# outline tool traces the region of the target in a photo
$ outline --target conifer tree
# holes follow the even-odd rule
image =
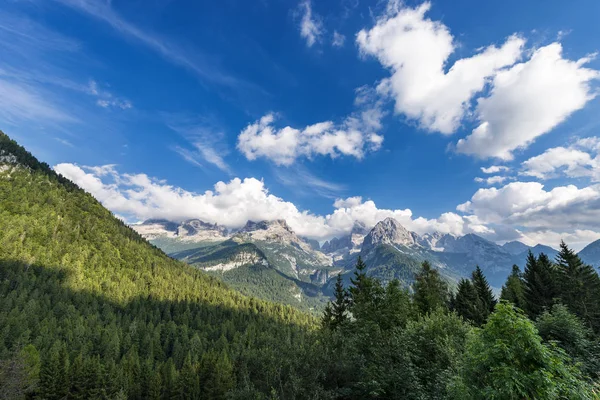
[[[40,370],[38,394],[40,398],[50,400],[58,400],[64,398],[68,392],[68,388],[67,384],[68,380],[68,363],[64,356],[63,344],[57,341],[52,347],[49,352],[42,360]]]
[[[367,266],[359,255],[354,274],[354,278],[351,278],[351,285],[348,290],[349,310],[356,319],[369,318],[374,316],[379,298],[382,293],[382,289],[379,281],[367,276],[366,270]]]
[[[480,318],[480,314],[479,310],[481,307],[479,304],[480,301],[478,297],[477,291],[471,281],[467,279],[461,279],[458,285],[456,295],[454,301],[454,310],[459,315],[465,319],[479,325],[483,322]]]
[[[422,262],[422,268],[415,278],[413,299],[418,309],[421,314],[426,314],[440,308],[447,308],[449,297],[449,293],[447,284],[441,277],[438,270],[432,267],[428,261]]]
[[[189,353],[185,360],[183,367],[178,375],[177,386],[178,399],[185,400],[197,400],[201,398],[200,385],[196,368],[192,363]]]
[[[361,295],[368,295],[369,292],[372,286],[372,280],[367,276],[366,271],[367,266],[363,261],[361,256],[359,256],[355,267],[354,278],[351,278],[351,283],[352,285],[349,289],[350,299],[351,303],[355,303],[360,300]]]
[[[556,258],[559,293],[560,300],[569,308],[569,310],[578,316],[590,327],[598,331],[600,327],[600,279],[597,273],[591,266],[585,265],[578,255],[565,244],[562,240],[560,246],[560,251]]]
[[[516,265],[513,265],[511,273],[508,277],[505,285],[503,285],[500,298],[503,300],[507,300],[513,304],[517,307],[523,309],[524,305],[524,285],[522,279],[520,268]]]
[[[554,268],[548,257],[543,253],[536,258],[530,250],[527,257],[526,267],[523,274],[524,294],[524,308],[530,318],[534,319],[545,310],[550,309],[554,303],[557,294],[556,289]]]
[[[344,288],[341,274],[338,274],[336,281],[334,292],[334,301],[327,304],[324,314],[323,321],[323,325],[331,329],[336,329],[343,325],[348,319],[348,304],[349,302],[347,290]]]
[[[496,301],[490,286],[480,267],[476,265],[476,269],[472,272],[472,283],[477,293],[479,300],[479,311],[480,315],[479,319],[485,322],[490,314],[493,312],[496,304]]]

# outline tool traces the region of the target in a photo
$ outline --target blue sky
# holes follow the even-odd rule
[[[599,2],[590,0],[570,4],[563,1],[531,2],[509,1],[414,2],[339,0],[324,2],[270,0],[238,1],[9,0],[0,6],[0,128],[65,175],[80,184],[130,223],[151,217],[178,219],[197,217],[236,228],[247,219],[285,218],[298,233],[321,240],[348,232],[355,220],[371,225],[389,215],[421,234],[437,230],[458,234],[474,232],[498,242],[516,239],[553,245],[562,238],[578,247],[600,237],[600,203],[598,141],[600,106],[597,98],[600,64],[594,53],[600,49]]]

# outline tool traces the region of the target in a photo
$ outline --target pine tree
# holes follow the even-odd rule
[[[550,309],[554,303],[557,295],[554,268],[548,257],[543,252],[537,259],[530,250],[523,275],[524,295],[524,309],[530,318],[534,319],[544,311]]]
[[[479,300],[479,306],[480,320],[485,322],[490,314],[493,312],[496,305],[496,301],[490,286],[480,267],[476,265],[476,269],[472,272],[472,282],[475,289],[477,293]]]
[[[413,299],[417,307],[422,314],[426,314],[440,308],[446,308],[449,300],[449,293],[447,284],[441,277],[438,270],[433,268],[427,260],[422,263],[422,268],[415,278]]]
[[[598,332],[600,325],[600,278],[594,269],[590,266],[584,264],[577,254],[561,241],[559,254],[556,256],[559,293],[560,300],[569,308],[569,310],[579,317],[590,327]]]
[[[351,282],[352,286],[349,288],[350,300],[353,305],[355,303],[360,300],[361,295],[368,295],[369,292],[372,286],[372,280],[367,276],[366,271],[367,266],[363,261],[361,256],[359,256],[355,267],[354,278],[351,278]]]
[[[349,302],[347,290],[344,288],[341,274],[338,274],[336,281],[334,292],[334,301],[327,304],[324,314],[323,321],[323,325],[331,329],[337,329],[348,321],[348,304]]]
[[[177,382],[177,391],[178,395],[177,398],[181,400],[196,400],[200,399],[200,385],[196,367],[191,363],[191,358],[188,353],[183,366],[179,374]]]
[[[461,279],[458,285],[453,308],[456,313],[465,319],[479,325],[484,322],[480,318],[480,307],[477,291],[471,281],[467,279]]]
[[[58,400],[64,398],[68,392],[68,388],[67,384],[68,380],[68,363],[65,357],[64,343],[56,342],[42,360],[40,370],[38,394],[40,398],[47,400]]]
[[[382,288],[379,281],[367,276],[366,271],[367,266],[359,255],[354,276],[351,280],[351,285],[348,291],[349,309],[352,314],[357,320],[368,319],[373,316],[377,308],[377,303],[382,293]]]
[[[520,269],[517,265],[513,265],[511,273],[508,277],[506,282],[501,291],[500,299],[509,301],[517,307],[522,309],[524,306],[524,286],[522,278]]]

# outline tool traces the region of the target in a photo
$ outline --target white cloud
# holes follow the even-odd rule
[[[476,216],[483,224],[499,224],[520,227],[526,227],[536,230],[544,229],[558,231],[567,231],[575,229],[597,229],[597,222],[600,217],[600,186],[596,185],[587,187],[579,188],[573,185],[555,187],[550,190],[545,190],[544,185],[538,182],[512,182],[500,188],[492,188],[480,189],[472,196],[471,200],[458,206],[457,210],[461,212]]]
[[[342,34],[336,31],[333,32],[332,45],[335,47],[343,47],[346,39],[345,35]]]
[[[53,97],[48,93],[39,88],[30,85],[23,82],[13,82],[0,78],[0,118],[4,123],[15,125],[23,121],[34,121],[41,124],[48,123],[67,123],[77,122],[78,120],[62,107],[51,100]]]
[[[169,128],[178,133],[188,140],[193,148],[193,150],[179,146],[173,147],[173,150],[182,156],[188,162],[199,167],[204,167],[203,162],[206,162],[215,166],[224,172],[231,175],[232,172],[230,167],[224,158],[229,152],[225,143],[224,133],[212,122],[202,118],[198,119],[182,115],[166,115],[166,123]]]
[[[477,177],[474,180],[479,183],[485,183],[490,186],[493,185],[502,183],[508,179],[510,179],[508,177],[504,176],[493,176],[485,178]]]
[[[527,160],[522,163],[523,170],[521,175],[531,176],[541,179],[549,179],[558,177],[562,175],[572,178],[588,177],[595,182],[600,181],[600,157],[598,153],[599,147],[599,138],[595,137],[591,137],[578,140],[569,147],[559,147],[547,149],[544,153],[533,157]]]
[[[250,220],[264,220],[285,219],[295,232],[302,236],[322,241],[349,233],[355,222],[363,222],[368,228],[388,217],[395,218],[408,229],[420,234],[436,231],[458,235],[475,233],[493,240],[520,240],[532,245],[539,243],[556,246],[561,239],[578,249],[599,237],[597,222],[600,218],[600,186],[578,188],[572,185],[545,190],[542,184],[535,182],[512,182],[500,188],[479,189],[469,201],[457,207],[459,213],[449,212],[432,219],[413,216],[411,209],[381,209],[372,201],[357,196],[335,200],[331,214],[322,215],[300,210],[292,203],[269,193],[263,181],[252,178],[238,179],[215,183],[214,189],[201,193],[193,193],[142,174],[120,174],[114,165],[95,167],[82,167],[72,164],[58,164],[55,170],[73,181],[92,194],[108,208],[125,219],[138,221],[150,218],[162,218],[178,221],[195,218],[237,229]]]
[[[293,191],[301,195],[312,196],[316,193],[317,195],[328,198],[338,198],[342,192],[346,191],[346,186],[341,184],[336,183],[325,180],[313,174],[303,167],[299,165],[292,168],[285,168],[277,167],[273,168],[273,172],[278,181],[287,186]]]
[[[315,43],[320,41],[324,32],[323,24],[319,16],[313,14],[312,8],[310,0],[304,0],[299,5],[299,9],[302,14],[300,25],[300,34],[306,41],[307,47],[312,47]]]
[[[429,11],[431,4],[427,2],[414,9],[398,7],[397,2],[391,1],[386,13],[378,19],[375,26],[369,30],[361,30],[357,36],[357,42],[362,54],[375,56],[381,64],[391,71],[392,76],[382,81],[379,87],[381,93],[388,94],[394,98],[396,111],[418,122],[422,128],[447,134],[455,132],[464,116],[468,114],[470,102],[474,95],[483,90],[489,78],[493,76],[502,68],[513,64],[521,56],[524,40],[517,36],[510,36],[501,47],[489,46],[471,57],[459,59],[451,66],[447,66],[448,60],[457,46],[449,30],[443,23],[426,18],[425,14]]]
[[[492,166],[485,168],[487,167],[481,167],[481,171],[486,174],[491,174],[498,173],[502,171],[508,171],[511,169],[510,168],[506,166],[502,166],[492,165]]]
[[[482,158],[494,157],[505,160],[512,160],[514,151],[526,147],[538,137],[548,132],[565,120],[574,112],[584,107],[587,102],[597,96],[591,86],[591,81],[600,78],[600,72],[583,67],[592,57],[585,57],[575,61],[562,58],[562,46],[558,43],[553,43],[536,50],[528,61],[514,65],[509,69],[498,72],[494,78],[490,97],[479,99],[476,110],[477,117],[481,123],[466,139],[460,139],[456,145],[456,151]]]
[[[108,90],[99,88],[98,83],[94,80],[90,80],[85,90],[88,94],[97,98],[96,103],[99,106],[103,108],[118,108],[124,110],[132,108],[132,103],[128,100],[119,98],[115,96],[110,92]]]
[[[600,239],[600,233],[592,230],[586,230],[576,229],[571,232],[556,232],[548,230],[542,230],[523,233],[518,239],[519,240],[528,245],[533,246],[539,243],[545,244],[555,248],[557,247],[561,240],[568,244],[574,251],[579,251],[592,242]]]
[[[295,232],[302,236],[319,240],[323,240],[349,233],[357,220],[369,227],[388,217],[395,218],[406,227],[418,233],[430,232],[436,230],[458,234],[489,231],[474,217],[462,217],[455,213],[446,213],[435,219],[417,218],[413,220],[411,209],[379,209],[373,201],[355,197],[337,200],[332,213],[323,216],[300,210],[292,203],[270,194],[262,181],[252,178],[241,179],[235,178],[226,183],[221,181],[214,185],[214,190],[198,194],[169,185],[165,182],[153,179],[144,174],[119,174],[113,165],[97,167],[85,167],[64,163],[53,167],[57,172],[72,180],[94,196],[113,212],[129,219],[142,220],[152,218],[164,218],[177,221],[193,218],[198,218],[208,222],[221,224],[230,228],[238,228],[244,225],[247,220],[264,220],[285,219]]]
[[[291,166],[299,157],[306,157],[310,158],[316,155],[335,157],[342,155],[361,159],[367,151],[377,151],[383,143],[383,137],[377,133],[381,126],[381,120],[384,116],[379,99],[375,99],[371,89],[367,87],[362,87],[357,89],[355,102],[358,109],[339,124],[329,121],[321,122],[301,128],[293,128],[289,126],[278,128],[274,126],[276,118],[275,114],[267,114],[257,121],[249,125],[239,133],[237,147],[248,160],[255,160],[262,157],[268,159],[279,165]]]

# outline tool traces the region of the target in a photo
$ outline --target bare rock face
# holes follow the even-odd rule
[[[197,219],[188,220],[181,224],[163,219],[150,219],[140,224],[132,225],[133,229],[146,238],[150,240],[163,237],[168,238],[175,238],[186,241],[191,242],[218,241],[227,239],[227,228],[214,224],[209,224]]]
[[[180,238],[195,238],[205,240],[209,240],[210,238],[219,239],[223,239],[227,237],[227,230],[225,227],[214,224],[210,224],[197,219],[192,219],[185,222],[178,227],[177,234]]]
[[[339,256],[345,256],[352,253],[359,252],[364,240],[365,236],[369,233],[369,229],[361,222],[355,222],[355,223],[349,235],[343,236],[339,238],[334,238],[329,241],[324,243],[321,249],[324,253]]]
[[[392,218],[386,218],[386,219],[377,223],[365,238],[362,246],[364,252],[376,246],[383,244],[389,244],[409,247],[418,244],[417,241],[418,235],[417,235],[403,227],[398,221]]]

